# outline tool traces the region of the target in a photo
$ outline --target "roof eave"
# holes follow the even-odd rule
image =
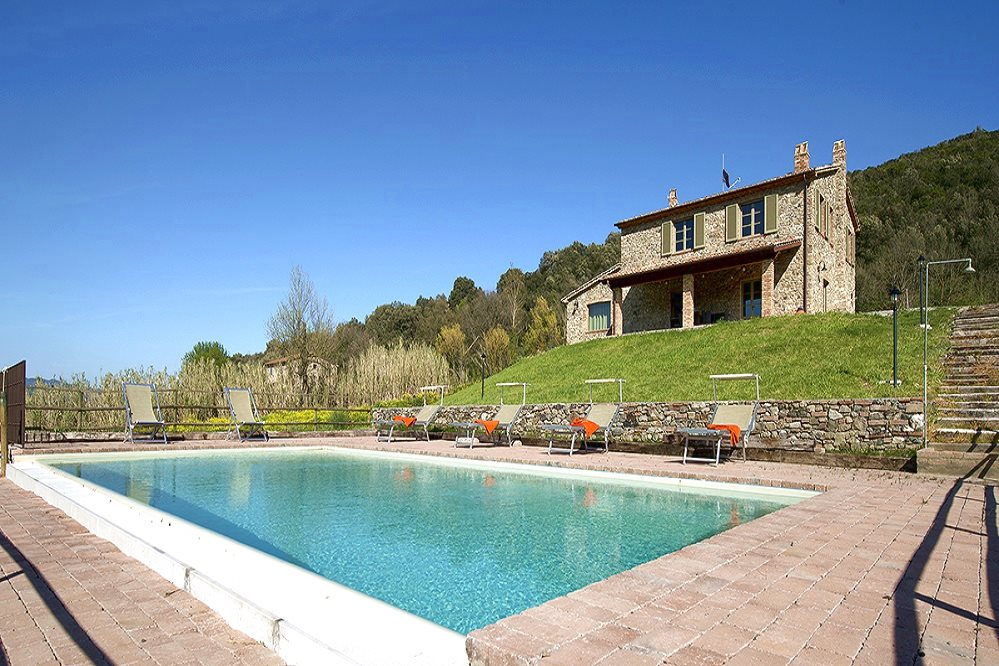
[[[623,229],[668,216],[680,215],[692,212],[709,205],[740,198],[748,194],[778,187],[800,180],[806,181],[814,177],[822,167],[780,176],[743,187],[730,190],[687,202],[670,208],[662,209],[617,222],[614,226]]]

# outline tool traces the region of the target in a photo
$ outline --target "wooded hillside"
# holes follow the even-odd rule
[[[849,180],[861,227],[857,240],[858,265],[857,288],[857,306],[860,311],[890,308],[888,292],[894,284],[907,292],[912,306],[918,305],[918,280],[917,257],[922,254],[932,260],[971,256],[977,273],[970,276],[950,267],[930,268],[931,304],[970,304],[999,301],[999,131],[979,130],[900,157],[875,167],[851,173]]]

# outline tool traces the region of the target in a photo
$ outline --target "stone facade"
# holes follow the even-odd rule
[[[921,441],[922,400],[917,398],[892,399],[840,399],[800,401],[769,400],[760,402],[757,417],[757,428],[748,443],[748,447],[810,451],[919,448]],[[676,441],[676,428],[702,426],[710,419],[712,402],[673,402],[669,403],[625,403],[611,428],[612,442],[659,443]],[[546,436],[539,426],[546,423],[566,423],[571,417],[584,415],[588,406],[584,403],[526,404],[514,429],[515,436],[542,439]],[[495,411],[495,406],[444,406],[435,421],[438,430],[450,423],[490,417]],[[418,409],[374,409],[372,419],[389,418],[396,414],[415,414]]]
[[[796,145],[793,173],[764,182],[680,205],[671,189],[668,208],[617,224],[621,229],[621,264],[563,298],[566,309],[566,341],[570,344],[609,335],[692,326],[743,318],[743,283],[761,281],[761,316],[792,314],[798,312],[855,311],[855,221],[847,188],[845,145],[840,140],[834,146],[832,165],[811,169],[807,143]],[[726,208],[735,205],[743,206],[775,195],[775,221],[768,220],[766,233],[726,240]],[[671,224],[702,217],[703,243],[696,249],[663,253],[663,234],[672,230]],[[612,323],[607,331],[588,331],[588,309],[591,304],[611,301]],[[825,208],[830,212],[828,225],[819,226],[819,211]],[[690,265],[691,273],[683,273],[683,267]]]

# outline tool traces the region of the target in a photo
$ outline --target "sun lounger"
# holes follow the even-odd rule
[[[164,422],[162,415],[155,384],[148,384],[122,382],[127,432],[125,442],[136,442],[135,432],[136,428],[152,428],[147,441],[162,441],[165,445],[167,441]]]
[[[233,388],[225,387],[224,391],[229,407],[232,425],[225,439],[229,439],[234,432],[240,441],[256,440],[261,441],[269,441],[269,436],[259,415],[251,389],[247,388]]]
[[[484,430],[492,439],[491,444],[498,444],[493,433],[505,431],[506,445],[513,446],[512,428],[517,420],[526,401],[526,383],[509,382],[497,383],[501,390],[500,404],[496,412],[491,419],[482,418],[473,422],[454,422],[449,424],[464,431],[464,436],[460,436],[455,439],[455,447],[467,445],[471,448],[476,444],[481,443],[476,434],[479,429]],[[505,404],[503,398],[503,387],[521,386],[523,390],[521,404]]]
[[[425,440],[430,441],[428,426],[433,421],[443,404],[446,385],[423,386],[419,389],[423,395],[424,404],[414,417],[409,417],[399,414],[395,415],[388,419],[382,419],[375,422],[376,436],[377,441],[391,442],[397,428],[406,431],[413,429],[413,435],[414,440],[418,439],[418,429],[423,428]],[[427,404],[425,394],[429,391],[440,391],[440,402],[436,404]]]
[[[617,415],[623,402],[623,379],[592,379],[585,382],[589,387],[589,393],[590,405],[585,417],[574,419],[568,424],[544,424],[540,428],[549,433],[549,444],[548,451],[549,455],[554,451],[567,451],[571,455],[578,450],[589,450],[589,442],[593,435],[599,433],[603,435],[604,445],[603,449],[606,453],[609,449],[610,427]],[[618,383],[619,389],[619,401],[615,403],[593,403],[593,385],[607,383]],[[569,436],[569,447],[555,447],[554,443],[558,435]],[[581,443],[581,448],[576,448],[577,439]]]
[[[683,464],[689,460],[694,461],[711,462],[717,466],[720,462],[720,454],[723,443],[728,442],[732,448],[738,447],[742,449],[743,462],[746,460],[746,445],[756,423],[756,413],[759,400],[759,376],[754,374],[734,374],[730,375],[712,375],[714,404],[708,427],[702,428],[681,428],[676,431],[684,440]],[[754,380],[756,384],[756,400],[748,403],[720,403],[717,399],[717,381]],[[714,448],[714,457],[695,457],[689,454],[693,443],[700,443]]]

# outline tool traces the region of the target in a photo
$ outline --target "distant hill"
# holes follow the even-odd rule
[[[849,175],[850,186],[861,225],[857,240],[858,265],[857,288],[857,306],[859,310],[885,309],[889,306],[888,291],[895,284],[907,292],[913,306],[918,305],[918,272],[916,260],[921,253],[931,259],[972,257],[977,274],[970,276],[948,267],[930,268],[931,304],[971,304],[999,301],[999,131],[978,130]]]

